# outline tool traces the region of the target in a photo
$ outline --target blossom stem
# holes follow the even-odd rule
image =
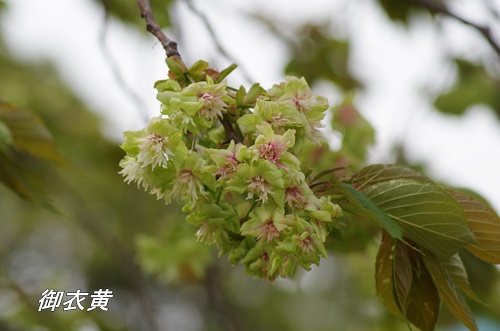
[[[258,200],[255,200],[252,205],[251,205],[243,218],[242,217],[241,223],[243,223],[248,219],[249,215],[253,209],[254,209],[258,202]]]
[[[198,136],[194,135],[192,140],[191,151],[194,151],[195,149],[195,148],[197,137]]]
[[[241,143],[243,141],[242,140],[235,131],[226,115],[225,114],[222,120],[221,119],[221,124],[222,124],[225,130],[228,140],[233,140],[237,143]]]
[[[331,195],[329,196],[331,200],[336,201],[345,200],[345,196],[341,195]]]
[[[220,201],[222,194],[223,188],[222,186],[218,189],[216,199],[216,204],[218,205]]]

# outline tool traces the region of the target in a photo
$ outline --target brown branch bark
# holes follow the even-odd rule
[[[221,123],[223,126],[225,130],[228,141],[233,140],[237,143],[242,143],[243,141],[233,127],[230,121],[227,116],[225,114],[221,120]]]
[[[480,25],[466,19],[450,11],[445,4],[437,2],[430,0],[407,0],[415,4],[426,8],[430,11],[444,15],[459,21],[473,28],[479,32],[490,45],[499,57],[500,59],[500,45],[496,42],[491,33],[490,27],[486,25]]]
[[[146,23],[146,29],[155,36],[159,40],[166,52],[167,57],[176,57],[180,59],[182,58],[177,48],[177,43],[173,40],[169,38],[165,35],[156,21],[152,12],[149,0],[138,0],[138,4],[140,8],[141,13],[141,17],[145,19]]]

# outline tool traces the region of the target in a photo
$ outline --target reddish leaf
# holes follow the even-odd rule
[[[408,320],[423,331],[434,331],[437,321],[440,305],[440,299],[432,278],[428,271],[422,263],[418,254],[413,252],[410,254],[413,266],[413,280],[412,287],[407,300],[406,316]]]
[[[380,300],[389,311],[397,317],[403,320],[406,320],[398,304],[397,300],[394,296],[393,258],[394,256],[394,241],[390,235],[385,231],[383,231],[382,241],[376,259],[376,272],[375,276],[376,284],[376,292]]]
[[[500,219],[493,209],[483,202],[466,194],[451,190],[446,191],[462,206],[467,220],[467,224],[474,234],[478,244],[471,244],[464,247],[478,258],[487,262],[496,264],[500,264]]]
[[[405,244],[397,240],[394,245],[393,274],[394,281],[395,287],[395,291],[399,304],[403,311],[406,311],[408,304],[408,298],[412,285],[413,280],[412,269],[412,262],[408,253],[407,249],[410,249]]]

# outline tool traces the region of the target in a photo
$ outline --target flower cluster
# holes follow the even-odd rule
[[[300,162],[297,157],[306,141],[318,142],[322,139],[319,127],[329,104],[325,98],[312,94],[304,78],[287,77],[286,81],[266,91],[256,84],[247,92],[243,87],[238,90],[228,87],[224,79],[229,71],[216,72],[201,60],[189,69],[179,62],[169,64],[171,68],[170,79],[157,82],[158,99],[161,103],[161,116],[152,119],[144,130],[125,132],[125,141],[122,146],[127,154],[120,164],[126,182],[136,182],[138,186],[168,203],[174,200],[181,202],[188,222],[198,227],[196,237],[201,241],[218,247],[220,256],[227,254],[230,262],[244,264],[249,274],[271,280],[292,275],[299,266],[307,270],[326,256],[325,243],[330,232],[336,225],[335,218],[341,215],[342,209],[325,197],[318,198],[310,188]]]

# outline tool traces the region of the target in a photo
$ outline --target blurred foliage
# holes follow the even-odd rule
[[[39,162],[43,160],[49,161],[55,163],[63,163],[63,159],[58,153],[53,143],[52,136],[37,116],[29,112],[17,108],[1,100],[0,101],[0,144],[0,180],[23,198],[32,198],[34,194],[34,190],[33,185],[29,185],[29,181],[36,181],[38,177],[37,171],[40,167]]]
[[[321,79],[327,80],[333,82],[343,90],[346,91],[361,87],[361,83],[353,76],[349,67],[349,42],[345,40],[341,40],[330,37],[328,31],[327,26],[309,25],[304,25],[297,32],[298,40],[289,44],[291,51],[290,61],[285,68],[285,73],[291,75],[304,76],[309,83],[313,84]]]
[[[457,79],[453,87],[447,92],[437,97],[435,101],[435,107],[444,113],[454,115],[461,115],[470,107],[474,105],[481,104],[490,107],[500,120],[500,78],[492,74],[485,69],[483,65],[475,64],[465,60],[456,58],[454,61],[456,65],[458,73]]]
[[[420,1],[412,0],[378,0],[378,2],[389,18],[394,21],[402,23],[408,25],[411,17],[416,13],[428,12],[429,10],[421,5]],[[428,3],[440,5],[444,5],[446,2],[442,0],[432,0]],[[432,9],[430,12],[432,13]]]
[[[141,17],[138,5],[136,1],[124,0],[92,0],[99,3],[100,3],[104,6],[106,13],[110,14],[114,17],[126,23],[134,24],[141,30],[146,31],[144,21]],[[169,7],[173,2],[173,0],[150,0],[150,4],[156,20],[161,27],[165,28],[171,26],[171,19],[169,13]]]
[[[136,240],[138,252],[138,257],[141,265],[145,271],[158,277],[165,283],[176,283],[180,281],[187,282],[196,282],[204,277],[205,272],[209,265],[214,264],[214,254],[206,245],[194,240],[193,233],[193,227],[185,222],[177,222],[179,223],[169,224],[161,235],[146,235],[142,234],[138,235]]]
[[[153,329],[147,318],[127,319],[127,311],[138,304],[143,315],[151,308],[144,298],[150,297],[148,287],[154,286],[154,282],[145,282],[135,261],[134,242],[137,233],[158,233],[169,219],[175,219],[179,211],[166,209],[162,203],[149,199],[142,193],[124,183],[118,173],[118,163],[123,155],[116,143],[104,138],[99,120],[61,81],[51,65],[45,63],[31,64],[18,62],[7,53],[0,52],[0,96],[10,104],[2,103],[1,120],[13,139],[3,139],[11,144],[9,153],[0,159],[1,175],[13,180],[24,180],[28,173],[36,193],[35,200],[40,199],[43,204],[34,204],[19,198],[4,186],[0,186],[0,254],[3,266],[0,276],[0,297],[13,299],[2,303],[9,306],[9,312],[0,318],[17,330],[31,329],[37,325],[48,327],[52,330],[68,330],[68,325],[86,324],[99,325],[101,330],[120,330],[126,327],[136,329]],[[62,292],[79,289],[92,291],[101,288],[111,288],[115,293],[116,303],[110,302],[112,313],[107,316],[82,312],[63,314],[37,311],[41,294],[48,287]],[[52,211],[44,207],[48,201],[53,207]],[[39,144],[31,143],[30,138],[37,139]],[[7,170],[15,171],[12,176]]]
[[[368,150],[375,142],[375,133],[373,128],[357,109],[353,104],[354,94],[348,94],[340,105],[336,106],[332,109],[333,115],[331,123],[332,129],[342,135],[342,145],[338,153],[337,159],[343,159],[346,164],[358,170],[364,164]]]
[[[361,83],[353,74],[349,65],[349,41],[335,38],[331,35],[331,28],[329,23],[310,23],[300,26],[295,26],[291,23],[277,22],[272,18],[259,15],[251,15],[252,18],[266,25],[272,33],[285,42],[290,52],[289,62],[286,64],[285,73],[289,75],[302,76],[312,85],[317,82],[323,80],[332,82],[342,90],[346,92],[362,87]],[[289,36],[291,33],[293,37]]]
[[[377,226],[363,218],[342,218],[342,232],[329,240],[330,257],[308,274],[303,273],[295,280],[279,280],[273,285],[245,277],[241,268],[232,268],[223,260],[215,260],[213,250],[194,241],[194,228],[184,222],[177,206],[167,206],[132,186],[126,185],[117,173],[123,153],[115,143],[104,136],[101,121],[61,80],[50,63],[23,63],[9,53],[0,40],[0,167],[0,177],[21,183],[0,185],[0,330],[7,330],[268,330],[349,330],[407,330],[407,325],[389,315],[375,296],[374,262],[377,251]],[[285,72],[305,76],[310,83],[328,80],[344,91],[359,89],[363,85],[349,69],[349,40],[335,39],[324,25],[311,22],[298,28],[293,40],[276,31],[287,31],[287,26],[273,26],[274,32],[288,44],[291,53]],[[304,161],[308,167],[361,167],[366,160],[366,152],[373,140],[373,132],[354,105],[354,101],[346,96],[346,101],[333,110],[333,116],[343,119],[344,127],[335,127],[350,143],[341,147],[334,159],[325,157],[328,146],[306,147]],[[471,105],[481,103],[490,106],[499,115],[498,80],[482,66],[456,59],[459,75],[455,87],[436,100],[436,107],[448,113],[460,115]],[[89,312],[37,311],[39,298],[46,287],[61,291],[112,289],[115,295],[110,301],[108,312]],[[472,303],[473,313],[500,321],[500,311],[490,308],[500,306],[500,282],[497,269],[464,251],[461,256],[469,271],[471,286],[488,306]],[[19,145],[9,118],[1,115],[14,110],[23,116],[47,142],[48,160],[33,155],[32,145]],[[102,3],[112,16],[145,32],[136,1],[113,0],[92,0]],[[427,11],[406,1],[378,0],[390,19],[407,24],[412,14]],[[157,20],[162,27],[171,25],[168,9],[172,0],[152,0],[151,4]],[[20,198],[7,185],[25,197],[33,193],[39,204]],[[454,324],[445,310],[440,317],[441,325]],[[64,158],[63,165],[52,160]],[[353,168],[341,170],[349,175]]]

